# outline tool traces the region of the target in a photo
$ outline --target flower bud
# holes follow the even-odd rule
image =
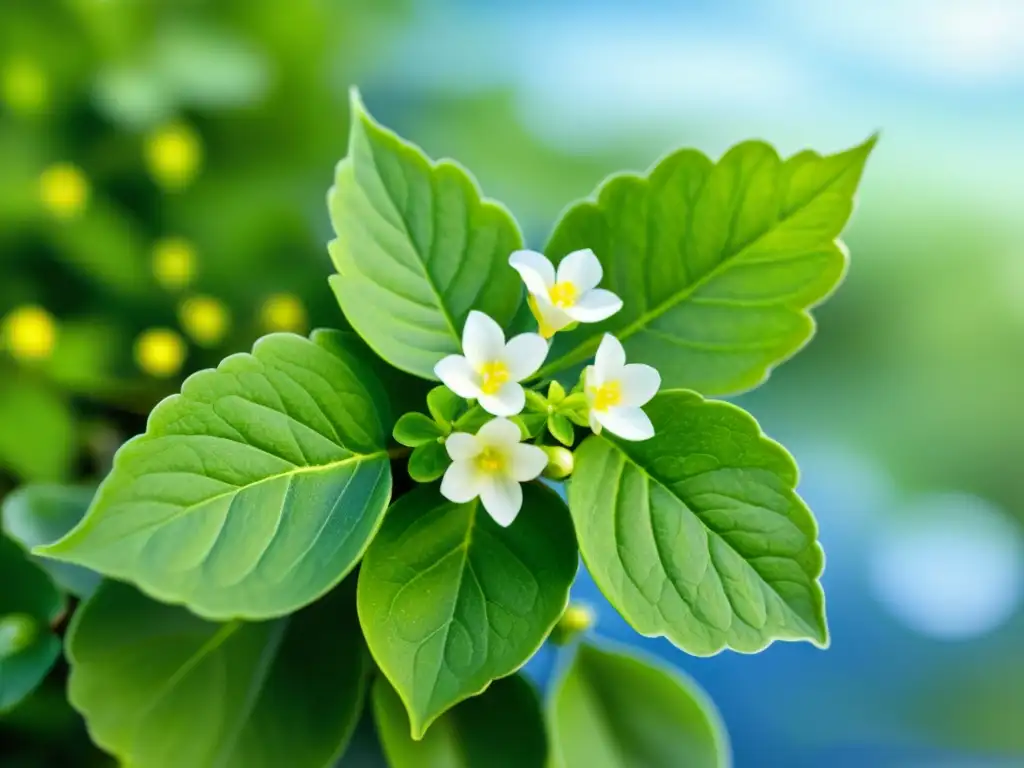
[[[561,480],[571,475],[574,468],[574,458],[572,452],[565,447],[557,446],[540,446],[548,457],[548,463],[542,474],[544,477],[555,480]]]
[[[12,657],[32,645],[38,634],[38,626],[36,620],[27,614],[19,613],[0,617],[0,659]]]

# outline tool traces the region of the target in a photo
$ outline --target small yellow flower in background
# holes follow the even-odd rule
[[[289,332],[304,333],[308,326],[308,320],[305,308],[301,301],[292,294],[283,293],[270,296],[263,304],[260,313],[260,321],[263,328],[269,332],[277,332],[282,331]]]
[[[178,290],[187,286],[195,276],[197,259],[195,250],[191,243],[183,238],[171,237],[159,240],[154,244],[152,252],[152,267],[153,273],[160,285],[168,290]]]
[[[155,377],[166,378],[174,375],[179,372],[184,362],[187,351],[186,344],[180,335],[172,330],[160,328],[145,330],[136,340],[134,350],[136,363],[146,373]]]
[[[182,327],[189,336],[199,345],[208,347],[214,346],[223,340],[230,326],[230,314],[226,306],[216,298],[200,295],[189,298],[182,303],[179,309],[179,319]]]
[[[3,334],[6,345],[14,358],[24,361],[39,360],[50,357],[56,343],[57,329],[54,319],[45,309],[32,305],[25,305],[12,310],[5,318],[3,324]]]
[[[158,185],[168,190],[174,191],[182,189],[193,181],[202,163],[203,151],[200,137],[194,129],[184,123],[173,123],[157,129],[146,138],[145,147],[145,159],[148,171]]]
[[[55,217],[66,220],[78,216],[86,207],[90,193],[89,182],[80,169],[70,163],[59,163],[50,166],[44,170],[39,179],[39,194],[44,207]]]
[[[49,84],[45,74],[35,63],[27,59],[17,59],[8,62],[4,67],[0,79],[0,93],[5,104],[12,112],[23,115],[32,115],[41,113],[47,106],[49,99]]]

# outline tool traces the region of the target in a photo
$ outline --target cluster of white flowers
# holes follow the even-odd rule
[[[444,443],[452,462],[442,478],[441,494],[460,504],[479,497],[486,510],[502,527],[511,524],[522,506],[522,483],[538,478],[547,464],[547,453],[535,445],[523,444],[520,428],[508,418],[521,413],[527,400],[521,382],[533,375],[546,359],[550,336],[575,324],[601,322],[622,308],[622,300],[612,292],[597,287],[603,276],[602,265],[590,249],[569,253],[556,268],[544,255],[529,250],[512,253],[509,264],[519,272],[529,292],[529,302],[541,333],[522,333],[507,341],[499,324],[483,312],[471,311],[464,326],[462,341],[463,355],[449,355],[437,363],[434,370],[441,382],[460,397],[477,401],[485,411],[497,417],[482,426],[476,435],[456,431]],[[645,440],[654,435],[653,426],[641,407],[654,397],[660,385],[660,374],[649,365],[627,363],[621,342],[607,333],[600,342],[593,365],[584,370],[584,383],[589,423],[595,434],[605,429],[626,440]]]

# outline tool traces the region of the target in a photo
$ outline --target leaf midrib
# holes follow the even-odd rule
[[[760,582],[779,598],[789,611],[812,636],[817,638],[819,631],[818,627],[809,626],[803,617],[793,610],[783,595],[752,566],[749,558],[739,551],[719,533],[710,527],[700,514],[692,509],[687,501],[678,495],[669,484],[649,471],[619,445],[601,436],[596,437],[613,448],[651,483],[655,483],[676,500],[699,522],[709,536],[713,536],[727,547],[755,574]],[[659,565],[669,583],[672,583],[675,591],[675,584],[668,574],[660,547],[655,541],[655,549],[658,555]],[[617,482],[621,482],[622,471],[620,471]],[[818,578],[808,574],[814,583]],[[736,614],[735,610],[731,608],[730,600],[731,613]],[[801,572],[807,573],[802,566]]]
[[[458,345],[461,337],[456,328],[455,322],[443,300],[443,294],[435,283],[427,267],[425,256],[416,245],[412,237],[405,217],[398,209],[392,196],[379,171],[374,157],[373,166],[374,172],[398,221],[401,221],[402,233],[417,257],[416,262],[422,271],[424,279],[432,294],[439,311],[444,318],[450,332]],[[431,242],[436,240],[437,199],[434,176],[431,172],[428,176],[431,193],[431,205],[432,219]],[[427,164],[429,170],[434,170],[436,166],[426,156],[412,148],[407,148]],[[370,156],[374,156],[368,132],[365,127],[366,119],[361,121],[363,135],[370,149]],[[372,199],[364,190],[363,195],[373,205]],[[362,192],[363,187],[358,183],[353,172],[353,179]],[[400,145],[400,149],[406,149],[406,147]],[[388,137],[394,142],[394,138]]]
[[[651,322],[688,299],[698,290],[718,277],[749,249],[779,229],[821,196],[848,170],[848,165],[844,167],[824,185],[818,189],[802,203],[775,221],[772,226],[731,254],[724,255],[716,266],[704,275],[658,305],[642,314],[634,321],[613,334],[622,342],[642,330]],[[603,335],[592,336],[558,358],[549,362],[536,372],[531,378],[537,379],[543,378],[558,370],[580,363],[595,353]],[[646,184],[650,185],[650,176],[643,178]],[[598,208],[597,202],[590,202],[586,204]],[[734,228],[730,224],[730,232]]]
[[[153,529],[160,528],[192,513],[203,506],[222,498],[236,495],[265,483],[284,478],[307,473],[327,471],[351,464],[356,464],[366,461],[388,456],[386,449],[369,454],[354,454],[343,459],[321,465],[296,467],[284,472],[272,474],[250,483],[233,487],[229,490],[215,494],[193,504],[183,507],[172,515],[153,521],[148,525],[130,531],[128,535],[137,535]],[[34,554],[60,554],[67,542],[74,541],[89,525],[92,517],[86,517],[84,521],[86,525],[73,531],[66,537],[50,545],[33,549]]]

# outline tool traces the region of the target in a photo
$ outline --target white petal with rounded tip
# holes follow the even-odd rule
[[[548,326],[554,331],[560,330],[573,322],[572,318],[562,309],[553,305],[547,295],[536,295],[534,298],[537,308],[543,319],[544,324]]]
[[[480,490],[480,497],[485,509],[497,523],[503,527],[509,526],[518,514],[522,505],[522,487],[510,477],[498,475],[487,475]]]
[[[466,358],[460,355],[449,355],[441,360],[435,365],[434,372],[444,385],[461,397],[469,399],[476,398],[480,393],[481,378]]]
[[[512,253],[509,259],[509,263],[520,275],[528,290],[534,294],[547,295],[555,280],[555,268],[543,254],[528,250],[520,250]]]
[[[548,343],[537,333],[525,333],[513,337],[507,344],[505,349],[504,360],[513,381],[521,381],[534,373],[543,363],[548,351]]]
[[[622,308],[623,302],[615,293],[602,289],[594,289],[583,295],[573,306],[566,308],[566,313],[574,320],[587,323],[596,323],[608,318],[617,312]]]
[[[478,430],[477,439],[482,445],[507,448],[519,443],[522,437],[519,427],[514,422],[504,418],[497,418],[488,422]]]
[[[484,313],[474,310],[469,313],[463,331],[463,351],[470,364],[475,368],[496,360],[500,360],[505,346],[505,339],[503,331],[496,321]]]
[[[617,378],[617,375],[625,364],[626,358],[624,348],[617,338],[609,334],[604,334],[596,353],[593,368],[596,384],[600,385],[613,378]]]
[[[483,446],[475,436],[464,432],[454,432],[446,438],[445,445],[448,454],[452,460],[457,462],[464,461],[474,458],[482,452]]]
[[[521,385],[514,382],[507,382],[494,394],[488,394],[481,391],[476,398],[484,410],[493,415],[503,417],[518,415],[525,406],[525,394]]]
[[[594,434],[600,434],[602,430],[602,426],[597,417],[597,412],[593,409],[589,411],[588,418],[590,428]]]
[[[602,426],[617,436],[629,441],[640,441],[648,439],[654,435],[654,428],[649,418],[642,409],[635,407],[613,407],[604,412],[593,412]]]
[[[564,257],[558,264],[556,282],[571,282],[581,294],[591,290],[599,284],[603,276],[603,269],[600,262],[591,249],[585,249],[572,252]]]
[[[641,406],[653,398],[659,389],[661,382],[661,377],[657,370],[650,366],[643,364],[629,364],[624,366],[619,378],[623,405],[628,406]]]
[[[448,467],[444,474],[440,488],[441,493],[450,500],[457,503],[465,503],[475,498],[479,495],[486,476],[481,474],[473,461],[456,461]]]
[[[509,473],[513,479],[519,482],[526,482],[534,479],[542,473],[548,462],[547,454],[537,446],[525,444],[518,444],[512,447]]]

